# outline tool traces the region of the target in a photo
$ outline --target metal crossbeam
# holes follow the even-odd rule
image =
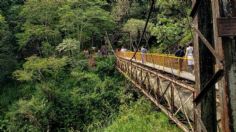
[[[219,79],[224,75],[224,71],[222,70],[218,70],[214,75],[206,84],[203,88],[202,90],[194,100],[194,101],[196,104],[197,105],[199,104],[204,96],[206,96],[209,91],[210,89],[211,91],[211,88],[219,81],[217,80],[221,80]]]

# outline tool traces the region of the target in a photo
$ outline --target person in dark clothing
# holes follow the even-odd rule
[[[182,70],[183,58],[185,55],[184,48],[181,46],[179,46],[177,51],[175,52],[175,56],[178,57],[179,69],[181,72]]]
[[[184,57],[185,55],[185,54],[184,50],[182,46],[179,46],[177,51],[175,52],[175,56],[178,57]]]
[[[100,50],[102,55],[103,56],[107,56],[108,54],[108,50],[106,46],[107,45],[102,45]]]

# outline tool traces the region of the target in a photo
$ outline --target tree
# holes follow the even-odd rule
[[[16,62],[16,59],[13,53],[14,49],[11,42],[12,35],[10,31],[9,30],[7,23],[5,20],[5,19],[0,13],[0,82],[1,82],[6,79],[10,77],[8,76],[12,74],[10,73],[14,70]]]
[[[190,11],[191,4],[188,2],[183,2],[176,0],[172,0],[171,2],[164,0],[158,0],[156,6],[158,14],[157,15],[157,23],[153,29],[152,28],[151,34],[156,37],[157,41],[157,45],[154,46],[159,46],[159,51],[163,51],[167,49],[169,46],[174,45],[179,43],[184,36],[191,36],[190,32],[189,25],[190,18],[188,18],[188,14]],[[187,40],[183,40],[182,42],[190,41],[192,37],[186,37]]]
[[[19,49],[22,49],[22,53],[29,52],[27,53],[33,52],[25,57],[27,57],[33,54],[38,54],[42,55],[43,52],[41,46],[46,43],[54,47],[55,47],[65,38],[72,38],[76,39],[80,41],[80,46],[90,46],[89,40],[95,35],[95,40],[101,39],[104,35],[106,31],[110,31],[115,28],[114,21],[111,16],[109,12],[103,9],[103,5],[107,3],[101,0],[92,1],[94,0],[80,1],[51,1],[45,0],[39,1],[29,0],[24,5],[20,14],[23,19],[24,17],[24,23],[21,29],[22,31],[16,35],[18,39],[19,45]],[[34,14],[30,13],[34,11]]]
[[[147,23],[143,20],[135,19],[131,19],[126,22],[128,23],[125,23],[122,29],[124,31],[129,33],[130,35],[131,42],[134,43],[137,47],[138,42],[140,39],[142,33],[144,29],[145,23]],[[144,37],[146,44],[144,45],[148,45],[148,41],[150,37],[150,33],[151,31],[154,26],[154,24],[152,23],[148,23],[147,29],[145,34]]]
[[[45,78],[45,76],[51,76],[56,78],[58,73],[62,70],[64,66],[66,66],[69,61],[70,60],[66,57],[60,58],[51,57],[47,58],[41,58],[36,56],[32,56],[26,59],[28,61],[23,64],[23,68],[24,69],[15,71],[14,74],[13,74],[16,79],[20,81],[32,81],[36,80],[43,81]]]
[[[41,1],[28,0],[23,7],[21,13],[20,11],[20,16],[24,19],[24,23],[21,29],[23,31],[15,35],[18,37],[19,49],[22,49],[23,54],[28,54],[24,56],[27,57],[33,54],[42,54],[42,51],[40,51],[41,44],[46,42],[53,46],[58,44],[61,40],[61,35],[59,31],[56,26],[58,22],[59,17],[58,12],[59,6],[63,3],[61,2],[43,0]]]
[[[80,42],[74,39],[64,39],[62,43],[59,44],[56,48],[56,50],[60,52],[60,53],[65,52],[63,53],[68,53],[68,51],[71,57],[75,51],[79,51],[79,46],[80,48],[79,44],[80,46]]]
[[[120,22],[122,22],[124,20],[125,16],[127,16],[129,12],[129,11],[132,1],[128,0],[118,0],[114,7],[113,6],[112,13],[113,18],[114,16],[115,21]]]
[[[2,11],[4,15],[7,15],[8,13],[8,9],[10,9],[10,7],[15,5],[18,4],[23,4],[25,0],[0,0],[0,4],[1,2],[0,7],[0,13]]]
[[[64,6],[62,10],[61,16],[59,24],[59,26],[63,34],[72,38],[75,38],[79,40],[82,46],[86,45],[89,46],[89,41],[92,37],[96,39],[101,39],[103,35],[104,36],[106,31],[112,31],[113,28],[114,30],[115,25],[114,21],[108,12],[98,6],[88,6],[88,7],[84,9],[78,8],[74,9],[70,9],[73,7],[65,6]]]

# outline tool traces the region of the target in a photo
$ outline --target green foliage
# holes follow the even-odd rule
[[[33,97],[29,100],[21,100],[21,99],[11,108],[11,112],[7,113],[6,117],[9,121],[9,124],[7,128],[8,131],[40,131],[41,128],[47,126],[44,126],[44,121],[47,120],[46,117],[46,113],[45,113],[49,108],[50,106],[46,100],[34,97]]]
[[[115,72],[115,68],[114,70],[115,64],[115,57],[113,56],[109,56],[111,57],[103,58],[98,58],[97,61],[96,68],[96,72],[100,77],[104,77],[104,75],[113,76]],[[103,61],[100,60],[102,59]]]
[[[130,21],[129,19],[125,25],[124,24],[123,31],[125,31],[130,33],[131,37],[136,39],[138,36],[141,36],[141,34],[143,31],[145,25],[145,21],[143,20],[134,19],[130,19]],[[148,23],[147,30],[148,33],[151,31],[154,25],[153,23]]]
[[[80,45],[79,41],[78,41],[74,39],[64,39],[62,43],[59,44],[56,48],[57,51],[62,52],[70,52],[72,54],[74,51],[79,50],[79,45]]]
[[[111,12],[112,14],[112,15],[116,21],[116,22],[121,23],[122,23],[126,22],[129,18],[140,19],[145,19],[146,15],[145,13],[146,13],[148,6],[149,3],[147,1],[139,0],[117,0],[112,2],[115,4],[111,7],[113,7]]]
[[[184,33],[184,37],[180,40],[179,44],[181,45],[185,45],[193,39],[193,33],[190,33],[192,32],[188,30],[188,31]]]
[[[112,15],[117,22],[122,21],[124,18],[129,12],[130,7],[131,3],[131,1],[129,0],[117,0],[117,2],[113,8],[112,9]]]
[[[130,38],[128,39],[131,39],[132,43],[135,43],[136,46],[138,42],[141,36],[141,35],[143,32],[146,22],[144,20],[134,19],[129,19],[124,25],[122,29],[124,32],[128,32],[130,34]],[[148,24],[145,35],[144,36],[145,41],[146,39],[146,44],[148,41],[150,36],[150,32],[151,32],[154,26],[154,24],[152,23],[148,23]]]
[[[56,53],[54,46],[50,45],[50,43],[48,42],[43,42],[40,48],[43,58],[44,57],[55,55],[55,51]]]
[[[93,71],[83,71],[75,67],[68,71],[60,71],[60,75],[55,72],[66,64],[66,61],[62,59],[50,58],[41,58],[33,56],[27,59],[28,60],[23,66],[24,69],[19,71],[32,71],[34,78],[38,78],[42,73],[46,79],[43,79],[33,83],[35,91],[32,96],[25,99],[20,98],[19,100],[15,101],[5,115],[1,130],[16,131],[14,130],[25,131],[43,131],[50,130],[65,131],[69,130],[90,131],[100,128],[107,124],[118,111],[123,101],[129,98],[124,96],[123,81],[119,77],[115,77],[114,74],[110,75],[108,74],[101,77]],[[114,61],[110,59],[104,60],[100,60],[100,67],[104,67],[108,66],[103,62]],[[30,80],[22,79],[25,81],[31,86],[32,84]],[[16,78],[20,79],[21,75],[20,73]],[[57,74],[56,78],[51,74]],[[112,70],[114,73],[114,66]]]
[[[68,59],[67,57],[59,58],[52,57],[46,58],[40,58],[36,56],[32,56],[26,59],[27,61],[28,62],[24,63],[23,68],[22,70],[18,70],[13,73],[13,75],[17,80],[22,81],[40,80],[44,79],[46,73],[47,77],[49,75],[55,76],[56,78],[58,71],[59,73],[61,69],[68,64]]]
[[[25,31],[22,33],[16,34],[17,39],[18,37],[19,47],[20,49],[24,48],[27,44],[32,45],[30,44],[34,45],[35,43],[39,45],[40,44],[43,42],[47,42],[53,44],[55,44],[59,42],[58,40],[60,40],[60,34],[58,30],[50,29],[52,28],[42,25],[34,25],[27,23],[25,23],[21,29]]]
[[[1,82],[7,78],[7,76],[9,76],[14,69],[15,68],[16,60],[13,53],[14,49],[12,45],[11,40],[12,35],[10,31],[9,30],[7,23],[5,20],[5,19],[0,13],[0,82]]]
[[[0,13],[1,11],[5,14],[7,14],[8,9],[12,6],[17,4],[21,4],[24,3],[24,0],[0,0],[0,4],[1,2],[0,7]]]
[[[140,19],[144,19],[145,21],[146,15],[146,14],[149,4],[147,1],[139,0],[132,0],[132,3],[130,8],[130,12],[128,16],[131,18]]]
[[[165,49],[169,46],[174,44],[178,43],[178,42],[182,37],[184,25],[181,23],[176,22],[169,19],[159,19],[161,26],[159,26],[155,27],[152,31],[152,35],[156,36],[157,40],[158,41],[156,42],[160,44],[160,48]]]
[[[157,41],[157,45],[154,45],[159,47],[159,51],[163,51],[167,49],[168,49],[169,46],[179,44],[182,38],[185,37],[187,31],[189,31],[189,22],[190,18],[188,18],[188,15],[190,11],[191,6],[189,2],[183,2],[176,0],[171,0],[171,2],[168,0],[158,0],[157,3],[157,8],[158,12],[157,19],[157,23],[156,25],[151,32],[152,36],[156,36]],[[191,39],[193,38],[187,38],[189,39],[187,40]]]
[[[141,132],[145,131],[150,132],[154,131],[163,132],[178,132],[182,131],[177,128],[177,127],[170,124],[168,118],[162,113],[158,112],[154,109],[153,108],[149,101],[142,99],[138,101],[133,103],[133,105],[129,106],[122,106],[122,110],[121,113],[114,121],[111,125],[104,129],[105,132]]]
[[[80,43],[87,43],[93,35],[99,38],[105,35],[105,31],[111,31],[114,27],[114,22],[112,18],[108,12],[101,7],[107,3],[101,0],[95,0],[79,1],[52,1],[44,0],[40,1],[28,0],[24,5],[20,14],[23,19],[24,17],[24,23],[21,29],[24,32],[20,32],[16,35],[19,41],[20,49],[30,46],[36,48],[41,46],[41,44],[46,42],[55,47],[62,39],[67,38],[74,38],[80,41]]]
[[[53,45],[57,44],[61,39],[61,35],[57,28],[56,28],[55,24],[57,24],[57,20],[59,16],[57,10],[58,10],[58,6],[60,6],[61,2],[49,1],[45,0],[41,1],[28,0],[24,5],[20,13],[20,16],[25,19],[23,20],[25,21],[21,29],[24,32],[21,32],[16,35],[19,41],[19,49],[23,48],[28,45],[28,46],[37,44],[39,45],[44,41],[48,42]]]
[[[104,36],[107,31],[109,35],[115,30],[129,32],[131,35],[132,42],[137,43],[145,24],[145,20],[149,3],[142,0],[129,1],[125,0],[114,1],[98,0],[80,0],[76,1],[60,0],[0,0],[0,79],[1,85],[0,92],[0,131],[100,131],[154,131],[158,130],[163,131],[179,131],[169,124],[166,117],[154,110],[148,102],[143,100],[129,104],[136,99],[131,94],[138,94],[131,91],[126,87],[130,85],[115,71],[115,60],[114,56],[96,58],[96,67],[91,69],[88,65],[88,61],[79,50],[91,47],[91,41],[93,42],[93,46],[100,47],[104,40]],[[183,14],[189,12],[186,1],[182,4],[176,0],[172,1],[158,0],[157,5],[158,14],[152,16],[151,20],[144,38],[147,44],[150,35],[155,36],[158,40],[155,46],[159,45],[164,49],[183,36],[187,36],[181,40],[181,44],[191,39],[187,30],[186,24],[187,20]],[[114,40],[121,38],[120,36],[114,36]],[[127,36],[121,39],[128,40]]]

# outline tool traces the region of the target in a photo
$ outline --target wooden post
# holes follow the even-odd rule
[[[225,85],[226,80],[225,75],[216,85],[216,109],[217,113],[216,116],[218,125],[217,130],[219,132],[221,131],[226,132],[230,132],[229,123],[228,111],[227,102],[224,95],[225,95],[224,89],[226,88]],[[224,59],[224,53],[222,41],[222,38],[218,36],[218,31],[217,18],[219,18],[221,17],[220,12],[219,0],[211,0],[212,4],[212,8],[213,24],[214,40],[215,50],[220,57]],[[216,61],[215,70],[216,71],[220,69],[221,67],[221,65],[219,61]]]
[[[193,39],[194,47],[194,59],[195,67],[194,65],[195,77],[195,92],[193,98],[194,99],[200,92],[201,91],[200,86],[200,74],[199,70],[200,72],[199,61],[199,38],[197,33],[195,33],[193,37],[194,41]],[[200,115],[201,109],[201,104],[197,106],[195,104],[194,107],[195,111],[194,112],[194,130],[197,132],[201,132],[201,128],[202,129],[198,118],[201,118],[201,113]],[[195,16],[193,21],[193,25],[196,25],[194,26],[198,27],[198,16]],[[193,0],[193,6],[195,5],[196,1],[197,0]],[[199,113],[195,112],[198,111]]]
[[[195,17],[194,23],[198,28],[198,29],[207,40],[211,45],[215,52],[215,56],[223,59],[215,59],[215,57],[210,55],[209,51],[203,43],[199,40],[199,36],[195,35],[194,39],[195,61],[196,95],[202,89],[208,78],[210,78],[217,71],[223,67],[225,72],[223,78],[215,85],[215,89],[208,93],[206,97],[202,99],[201,105],[194,108],[197,109],[200,107],[201,118],[203,122],[206,127],[207,131],[219,131],[228,132],[236,130],[236,113],[236,95],[236,52],[235,54],[236,46],[236,41],[235,37],[229,36],[225,36],[221,39],[218,35],[218,30],[217,19],[220,17],[236,17],[236,0],[206,0],[203,2],[202,0],[200,7],[198,11],[197,21]],[[195,131],[201,131],[201,128],[199,128],[195,119],[196,126],[195,127]],[[218,60],[223,60],[223,65],[222,63]],[[209,115],[210,112],[213,115]]]
[[[196,94],[198,94],[200,90],[202,90],[207,81],[214,75],[214,63],[215,59],[214,57],[209,50],[199,38],[199,36],[195,34],[194,45],[195,70],[196,86]],[[200,106],[195,106],[196,109],[200,109],[200,117],[208,132],[209,131],[216,131],[216,112],[215,95],[215,91],[213,87],[212,90],[206,94],[208,95],[204,97],[201,102]],[[195,26],[198,26],[198,29],[207,40],[211,44],[213,44],[213,34],[212,15],[211,0],[206,0],[203,2],[201,2],[198,12],[197,18],[195,18]],[[195,131],[201,131],[201,127],[197,125],[200,123],[197,123],[195,118]],[[213,47],[214,49],[214,45],[210,45]]]
[[[222,37],[222,39],[223,44],[222,45],[222,50],[224,51],[225,63],[225,68],[224,66],[225,72],[224,85],[222,88],[222,97],[223,95],[222,102],[222,110],[223,108],[222,115],[222,128],[227,128],[223,131],[236,131],[236,113],[235,115],[236,109],[236,60],[236,52],[235,54],[236,46],[236,42],[235,44],[236,39],[235,36],[228,36]],[[221,17],[236,17],[236,0],[220,0],[220,5],[219,7],[221,12],[220,13]]]

